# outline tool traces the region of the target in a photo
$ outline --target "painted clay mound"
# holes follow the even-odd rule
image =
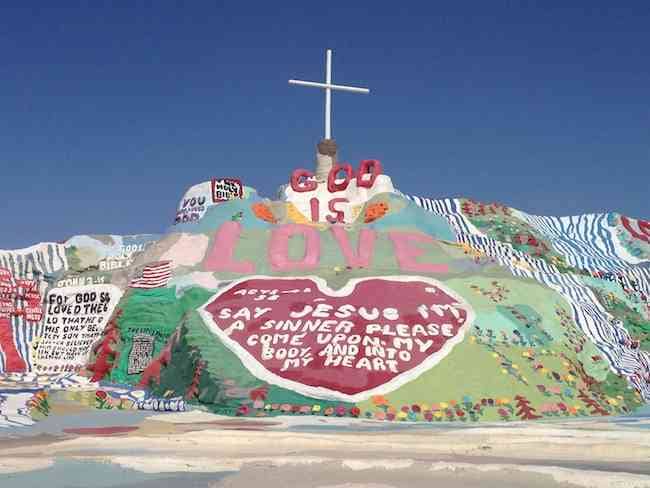
[[[499,204],[486,204],[467,199],[430,200],[397,192],[377,161],[364,161],[356,172],[345,165],[335,165],[326,182],[303,170],[296,171],[278,200],[263,199],[235,178],[214,179],[191,187],[180,201],[173,226],[163,235],[109,236],[76,236],[61,244],[45,243],[21,250],[0,252],[0,423],[22,426],[56,412],[57,405],[75,403],[79,408],[173,410],[200,408],[219,413],[244,416],[307,415],[361,417],[386,421],[461,422],[627,414],[650,398],[650,223],[611,213],[558,218],[534,216]]]

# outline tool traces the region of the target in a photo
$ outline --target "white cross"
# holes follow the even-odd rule
[[[326,49],[326,62],[325,83],[305,81],[290,79],[289,84],[321,88],[325,89],[325,139],[331,139],[331,91],[336,90],[367,94],[371,91],[366,88],[362,88],[332,84],[331,77],[332,49]]]

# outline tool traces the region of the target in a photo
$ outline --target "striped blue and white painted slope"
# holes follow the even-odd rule
[[[34,279],[39,283],[41,295],[44,295],[47,284],[68,269],[68,263],[66,257],[64,244],[55,243],[43,243],[20,250],[0,251],[0,267],[10,270],[13,276],[23,279]],[[27,365],[29,371],[32,367],[32,342],[34,338],[41,336],[44,320],[36,325],[26,323],[22,316],[13,316],[10,320],[15,345],[18,352]],[[6,360],[5,355],[0,347],[0,373],[5,372]],[[22,300],[18,300],[17,306],[21,308],[25,305]]]
[[[631,338],[623,326],[602,307],[593,293],[578,276],[561,272],[553,265],[516,250],[509,244],[489,238],[479,231],[462,213],[458,199],[431,199],[401,194],[420,207],[447,219],[456,233],[458,241],[469,244],[495,259],[517,276],[533,278],[557,291],[570,303],[575,321],[609,361],[613,370],[625,376],[642,394],[646,401],[650,401],[650,354],[632,346]],[[555,251],[563,256],[570,265],[583,269],[623,273],[622,280],[634,280],[642,293],[650,297],[650,261],[642,261],[630,255],[618,242],[614,229],[608,223],[609,214],[593,214],[570,217],[540,217],[516,211],[516,216],[528,223],[550,241]],[[527,266],[516,265],[523,261]]]

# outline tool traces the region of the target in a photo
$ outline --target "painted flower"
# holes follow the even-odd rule
[[[98,390],[97,392],[96,390],[96,397],[102,400],[106,400],[107,396],[108,396],[106,392],[102,390]]]
[[[437,420],[440,420],[442,418],[443,414],[442,412],[438,410],[439,411],[434,412],[433,415]]]
[[[321,405],[317,404],[313,405],[311,410],[313,414],[319,413],[321,410]]]
[[[355,406],[351,408],[349,412],[351,416],[355,417],[359,417],[361,413],[360,409],[357,407]]]
[[[399,413],[398,411],[397,418],[399,420],[406,420],[408,414],[404,411],[400,411]]]
[[[346,411],[346,408],[342,405],[340,405],[336,407],[335,411],[336,415],[340,417],[345,415]]]
[[[374,414],[375,419],[380,420],[385,420],[386,418],[386,413],[383,411],[376,411]]]
[[[280,410],[283,412],[290,412],[292,408],[293,407],[289,404],[285,404],[287,403],[280,405]]]
[[[384,406],[389,404],[388,400],[382,395],[376,395],[371,397],[371,400],[375,406]]]
[[[323,412],[325,416],[330,416],[334,414],[334,407],[327,407]]]
[[[409,412],[410,408],[408,405],[405,405],[400,408],[401,413],[402,412],[406,412],[405,413]]]
[[[440,402],[439,407],[444,410],[445,409],[449,406],[448,405],[446,402]]]
[[[240,405],[237,410],[236,414],[239,416],[244,416],[248,414],[250,410],[248,406],[249,405]]]
[[[411,406],[411,410],[415,413],[419,413],[421,412],[421,408],[418,404],[414,404]]]
[[[424,414],[425,421],[426,420],[430,422],[433,420],[434,416],[432,412],[430,411],[425,411]]]
[[[386,420],[391,421],[393,421],[395,418],[395,413],[392,412],[388,412],[386,415]]]

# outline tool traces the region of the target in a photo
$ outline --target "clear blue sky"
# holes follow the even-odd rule
[[[43,240],[61,240],[80,233],[157,233],[171,224],[177,202],[187,186],[217,176],[236,176],[270,197],[296,167],[311,167],[316,144],[323,133],[323,97],[319,90],[288,86],[287,78],[322,79],[324,48],[334,48],[334,81],[371,87],[371,95],[334,94],[333,132],[344,158],[356,166],[361,158],[379,158],[401,191],[432,197],[465,196],[504,203],[533,213],[559,215],[614,210],[636,217],[649,218],[650,139],[650,3],[623,2],[626,7],[609,7],[617,2],[578,2],[592,7],[574,8],[519,2],[365,2],[280,2],[42,2],[22,2],[0,9],[0,173],[2,180],[0,249],[25,246]]]

